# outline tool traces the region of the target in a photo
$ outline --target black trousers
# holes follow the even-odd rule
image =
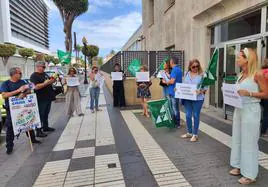
[[[49,125],[48,122],[48,118],[51,107],[52,100],[51,102],[51,100],[40,100],[39,102],[38,100],[38,105],[40,117],[41,123],[43,129],[47,129]]]
[[[122,85],[113,85],[113,93],[114,107],[120,106],[118,107],[124,107],[126,105],[125,102],[124,86]]]
[[[13,144],[14,138],[14,133],[12,124],[11,117],[7,116],[5,123],[6,129],[6,148],[9,149],[13,148],[14,146],[14,142]],[[31,140],[34,141],[35,139],[35,134],[33,130],[28,131],[30,132]]]
[[[262,122],[261,127],[261,134],[265,134],[267,132],[268,126],[268,99],[264,100],[263,101],[262,99],[261,104],[263,108]]]

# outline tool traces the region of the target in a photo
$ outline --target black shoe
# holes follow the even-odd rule
[[[84,115],[82,112],[81,114],[77,115],[81,117],[81,116],[85,116]]]
[[[13,148],[7,148],[6,154],[10,155],[13,151]]]
[[[55,131],[55,129],[50,127],[46,128],[45,129],[44,127],[43,132],[51,132]]]
[[[35,140],[30,141],[34,144],[41,144],[41,141],[35,139]]]
[[[36,137],[39,137],[44,138],[42,137],[47,137],[47,134],[46,134],[42,132],[37,132],[36,135]]]

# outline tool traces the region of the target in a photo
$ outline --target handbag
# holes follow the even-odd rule
[[[60,94],[64,94],[64,90],[62,86],[53,86],[53,90],[55,95],[56,96]]]

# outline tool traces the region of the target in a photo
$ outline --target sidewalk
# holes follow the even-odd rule
[[[100,107],[103,111],[92,114],[87,106],[89,101],[88,90],[84,89],[86,97],[82,97],[81,105],[86,116],[80,117],[74,116],[67,122],[62,124],[62,130],[57,128],[56,134],[50,134],[42,146],[44,150],[38,146],[32,154],[26,160],[24,159],[18,166],[5,163],[0,167],[1,170],[5,166],[11,169],[13,167],[19,167],[18,172],[14,171],[14,177],[9,177],[3,186],[12,187],[27,187],[31,186],[42,187],[53,187],[90,186],[94,187],[105,186],[109,187],[113,186],[118,187],[122,186],[133,187],[147,187],[166,186],[179,187],[183,186],[204,187],[213,186],[240,187],[237,181],[240,178],[231,176],[227,173],[230,169],[229,162],[230,154],[231,126],[221,120],[202,114],[200,128],[199,141],[195,143],[180,138],[181,134],[185,133],[185,128],[177,129],[157,128],[152,124],[151,119],[146,118],[140,114],[140,110],[129,109],[120,111],[119,109],[112,106],[112,96],[105,87],[100,96]],[[250,186],[254,186],[266,187],[268,183],[268,143],[261,139],[259,144],[260,146],[260,169],[259,176],[256,183]],[[185,114],[181,112],[182,123],[185,124]],[[17,159],[19,152],[17,156],[11,155],[11,159]],[[45,144],[50,141],[49,145]],[[0,179],[2,183],[1,174]]]
[[[105,186],[125,186],[125,184],[119,161],[118,155],[116,151],[114,139],[109,117],[103,92],[100,94],[100,104],[102,111],[92,114],[88,107],[89,96],[85,98],[81,101],[82,105],[82,109],[85,114],[83,117],[72,117],[69,121],[65,129],[53,150],[48,161],[43,168],[34,184],[35,187],[42,186],[94,186],[98,187]]]

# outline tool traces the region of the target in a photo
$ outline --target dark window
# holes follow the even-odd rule
[[[268,31],[268,6],[267,8],[267,12],[266,25],[266,31]]]
[[[222,24],[221,27],[221,42],[222,42],[239,38],[256,34],[260,33],[261,25],[261,10],[257,10],[259,11],[256,11],[247,15],[240,17]]]
[[[175,45],[173,45],[168,47],[165,49],[168,51],[174,51],[175,49]]]
[[[215,43],[215,27],[214,27],[212,28],[211,29],[211,37],[210,41],[212,45]]]

